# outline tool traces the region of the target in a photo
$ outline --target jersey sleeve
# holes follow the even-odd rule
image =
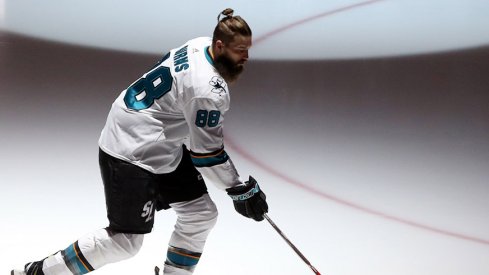
[[[221,100],[213,98],[201,97],[203,98],[194,98],[187,103],[184,109],[184,114],[189,126],[189,139],[188,144],[190,148],[192,161],[195,166],[202,174],[216,185],[219,189],[226,189],[241,184],[242,182],[234,165],[224,148],[223,126],[224,116],[228,108],[227,104]]]

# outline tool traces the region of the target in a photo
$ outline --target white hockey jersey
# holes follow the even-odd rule
[[[212,38],[200,37],[189,41],[182,46],[172,50],[152,69],[122,92],[113,104],[99,140],[99,145],[102,150],[112,156],[132,163],[149,171],[157,174],[173,172],[182,158],[182,144],[186,144],[191,151],[192,160],[197,169],[207,178],[214,182],[219,188],[223,189],[238,185],[241,181],[235,167],[224,149],[223,136],[223,128],[224,115],[229,110],[230,98],[228,85],[215,69],[209,53]]]

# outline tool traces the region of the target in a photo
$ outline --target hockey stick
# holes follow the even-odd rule
[[[279,234],[287,243],[299,256],[313,271],[316,275],[321,275],[318,270],[314,267],[312,265],[305,257],[297,248],[282,232],[278,227],[269,217],[265,212],[263,215],[263,216]]]

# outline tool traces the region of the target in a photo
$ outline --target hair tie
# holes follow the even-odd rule
[[[233,16],[234,10],[230,8],[228,8],[224,10],[218,15],[218,22],[222,21],[221,20],[221,17],[222,15],[226,17],[223,19],[232,18]]]

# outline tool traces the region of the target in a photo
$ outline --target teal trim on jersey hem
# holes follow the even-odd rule
[[[229,159],[229,157],[227,153],[223,150],[222,150],[216,154],[210,153],[213,155],[191,155],[191,157],[193,164],[197,167],[209,167],[224,163]]]
[[[205,55],[208,62],[213,66],[214,66],[214,62],[211,56],[210,55],[209,50],[210,46],[207,46],[205,49]]]

